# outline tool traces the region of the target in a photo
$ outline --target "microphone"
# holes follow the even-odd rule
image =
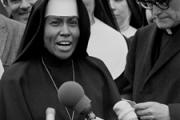
[[[55,109],[50,107],[49,106],[46,110],[46,120],[55,120]]]
[[[68,82],[64,82],[60,87],[58,91],[58,97],[60,101],[61,102],[66,106],[73,109],[82,115],[84,115],[86,119],[90,120],[94,120],[96,119],[96,115],[92,112],[91,104],[91,100],[86,96],[82,87],[80,84],[74,81],[66,81]]]

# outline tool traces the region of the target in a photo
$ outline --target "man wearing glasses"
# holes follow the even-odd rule
[[[121,94],[132,100],[136,102],[134,106],[136,113],[141,120],[180,120],[180,0],[137,0],[138,4],[147,9],[151,9],[154,23],[147,26],[137,31],[127,57],[127,64],[124,73],[124,79],[117,81]],[[124,83],[123,85],[120,83]]]

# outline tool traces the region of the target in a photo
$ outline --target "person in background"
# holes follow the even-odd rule
[[[80,84],[83,88],[87,96],[92,102],[92,110],[96,115],[96,116],[106,120],[116,119],[117,117],[113,109],[113,105],[116,112],[122,111],[116,103],[119,103],[121,99],[117,87],[104,63],[99,59],[89,56],[86,51],[90,34],[90,24],[88,14],[84,5],[81,0],[39,0],[35,5],[32,11],[23,36],[19,52],[20,53],[16,61],[4,73],[0,82],[0,120],[45,120],[46,118],[45,112],[47,108],[52,107],[56,110],[55,120],[83,120],[86,118],[73,110],[73,109],[63,105],[61,100],[58,99],[57,92],[59,87],[66,81],[74,81]],[[131,113],[136,117],[132,108],[131,107],[125,111],[123,115],[119,116],[120,120],[130,113]]]
[[[0,55],[3,65],[5,69],[9,67],[15,60],[17,56],[19,47],[21,40],[26,24],[26,23],[28,20],[29,15],[33,5],[34,5],[37,0],[0,0],[2,1],[4,6],[6,9],[8,14],[6,14],[7,17],[0,15],[0,43],[1,41],[0,48]],[[8,17],[10,18],[7,18]]]
[[[145,13],[141,7],[134,1],[136,0],[109,0],[110,5],[115,16],[121,33],[128,39],[134,35],[137,29],[147,24],[147,22],[144,16],[145,14]]]
[[[127,59],[127,63],[126,68],[124,74],[124,78],[119,81],[119,87],[121,94],[130,98],[137,103],[134,107],[137,114],[140,120],[180,120],[180,73],[179,75],[180,67],[180,19],[180,0],[138,0],[137,2],[143,7],[147,9],[151,9],[154,23],[147,26],[138,30],[135,35],[130,49],[128,53]],[[121,86],[121,82],[126,83],[126,86]]]
[[[24,32],[25,26],[26,25],[19,22],[9,18],[1,14],[0,15],[0,57],[2,61],[3,65],[5,69],[9,67],[14,61],[17,55],[21,40],[22,36]]]
[[[89,16],[91,24],[91,32],[90,39],[88,44],[87,51],[90,56],[96,57],[102,60],[105,64],[109,70],[113,78],[114,79],[118,78],[121,74],[124,69],[125,68],[127,51],[128,51],[126,40],[124,38],[118,31],[118,27],[116,23],[108,2],[108,0],[83,0],[84,3],[88,11]]]
[[[9,13],[10,14],[10,18],[14,19],[15,20],[26,24],[30,13],[33,5],[35,4],[37,0],[2,0],[3,3],[5,7]]]

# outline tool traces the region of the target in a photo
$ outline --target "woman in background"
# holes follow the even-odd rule
[[[136,2],[135,0],[109,0],[110,2],[111,7],[115,16],[121,33],[128,39],[134,35],[137,29],[147,24],[147,22],[145,16],[145,10],[140,7]]]
[[[113,78],[114,79],[118,78],[121,74],[125,67],[126,61],[126,55],[128,50],[126,41],[124,38],[118,31],[119,30],[114,17],[110,8],[108,0],[83,0],[84,4],[85,4],[88,11],[89,16],[91,24],[91,32],[90,39],[88,45],[87,51],[90,56],[92,56],[96,57],[100,59],[104,62],[111,74]]]

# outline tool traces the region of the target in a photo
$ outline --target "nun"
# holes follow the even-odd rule
[[[18,57],[13,65],[8,68],[3,75],[0,84],[0,120],[45,120],[46,118],[45,112],[47,108],[52,107],[55,111],[55,120],[85,120],[84,116],[83,116],[67,106],[64,106],[61,101],[58,100],[57,92],[60,86],[67,81],[74,81],[80,84],[83,88],[87,97],[91,100],[92,110],[98,117],[107,120],[116,119],[117,117],[112,107],[121,99],[116,86],[110,73],[103,62],[96,58],[88,56],[86,51],[90,34],[90,24],[88,14],[84,5],[81,0],[39,0],[32,9],[22,40]]]

